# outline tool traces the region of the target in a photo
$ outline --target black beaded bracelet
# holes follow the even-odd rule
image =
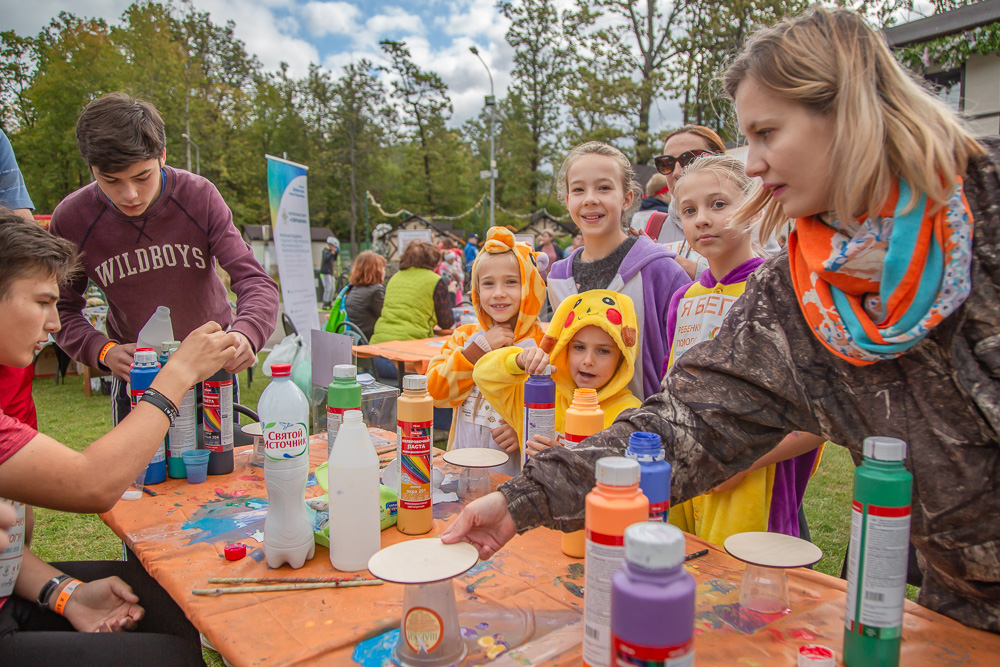
[[[172,426],[179,413],[178,409],[174,403],[168,398],[154,389],[148,387],[143,393],[140,402],[147,402],[161,410],[168,418]]]
[[[48,610],[47,602],[52,593],[57,586],[64,581],[71,578],[69,574],[61,574],[50,579],[44,584],[37,597],[36,602],[43,610]]]

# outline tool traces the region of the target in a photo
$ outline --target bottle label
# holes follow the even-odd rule
[[[556,435],[555,424],[555,403],[533,403],[525,402],[523,432],[525,442],[533,440],[538,436],[555,439]],[[524,460],[521,462],[523,468]]]
[[[16,502],[0,497],[0,503],[12,505],[16,515],[14,524],[7,528],[9,543],[6,548],[0,550],[0,602],[12,595],[14,590],[21,564],[24,545],[24,537],[26,516],[24,503]]]
[[[278,421],[263,424],[264,452],[266,458],[275,461],[280,461],[298,458],[308,453],[308,430],[304,423]]]
[[[233,432],[232,427],[233,405],[233,380],[217,381],[210,381],[206,380],[203,384],[203,421],[205,450],[216,453],[233,450]]]
[[[183,452],[195,449],[197,445],[196,436],[196,403],[195,390],[192,388],[186,392],[178,408],[178,414],[169,430],[169,436],[168,451],[171,458],[181,458]]]
[[[431,455],[433,436],[432,421],[420,422],[409,422],[397,420],[397,432],[399,445],[400,477],[399,508],[409,510],[420,510],[430,508],[432,503],[430,483],[431,477]]]
[[[343,416],[346,411],[356,409],[360,409],[360,407],[350,408],[346,408],[327,406],[327,424],[328,456],[334,444],[339,428],[343,423]]]
[[[668,499],[667,501],[649,504],[649,520],[652,521],[661,522],[665,521],[669,510],[670,504]]]
[[[159,463],[165,461],[166,457],[166,447],[167,437],[161,441],[154,453],[150,463],[151,464]],[[129,384],[129,389],[131,406],[131,410],[135,410],[144,392],[143,390],[135,390]],[[167,436],[169,439],[169,430]]]
[[[694,655],[693,638],[687,642],[672,646],[645,646],[628,642],[612,634],[613,667],[635,667],[639,664],[643,667],[694,667]]]
[[[440,646],[443,635],[443,623],[441,617],[434,611],[428,608],[420,607],[413,607],[406,613],[403,623],[403,634],[408,647],[415,653],[423,652],[428,654],[432,653]]]
[[[905,599],[910,527],[910,507],[886,507],[862,504],[855,499],[852,504],[851,531],[848,570],[848,585],[845,624],[848,632],[878,639],[894,639],[900,637]]]
[[[589,436],[587,435],[582,435],[572,434],[568,432],[564,434],[563,438],[566,444],[575,443],[581,442]]]
[[[610,616],[611,612],[611,586],[612,576],[620,567],[624,559],[624,535],[610,535],[596,532],[588,529],[586,537],[585,570],[586,592],[584,610],[584,634],[583,655],[584,661],[592,667],[607,667],[611,648]]]

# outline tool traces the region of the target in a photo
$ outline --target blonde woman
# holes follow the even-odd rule
[[[691,499],[750,467],[792,430],[821,434],[858,454],[867,435],[895,436],[910,443],[906,464],[914,475],[911,537],[925,577],[917,602],[972,627],[1000,633],[1000,495],[997,490],[1000,461],[1000,210],[1000,140],[975,141],[953,114],[902,71],[880,37],[853,12],[815,8],[754,35],[723,79],[749,143],[747,174],[762,179],[733,223],[761,213],[764,239],[787,217],[797,218],[787,252],[761,265],[714,338],[688,351],[666,374],[664,389],[608,429],[570,448],[546,451],[531,459],[520,476],[468,507],[444,540],[469,539],[487,558],[516,533],[543,524],[573,531],[582,527],[584,501],[597,457],[620,453],[633,430],[659,432],[673,467],[673,502]]]

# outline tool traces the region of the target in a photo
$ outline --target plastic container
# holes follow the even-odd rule
[[[166,444],[167,472],[170,478],[182,479],[186,477],[185,465],[182,458],[183,452],[197,449],[197,411],[195,390],[192,386],[184,395],[178,407],[178,415],[169,429]],[[168,360],[170,356],[180,347],[180,341],[166,341],[162,343],[163,353],[160,357],[161,368]]]
[[[327,437],[327,455],[330,456],[337,436],[338,430],[342,422],[345,411],[350,410],[360,410],[362,403],[362,389],[356,378],[357,374],[356,366],[348,364],[334,365],[333,374],[335,379],[328,385],[327,400],[327,421],[326,425]]]
[[[694,664],[694,629],[696,581],[684,568],[685,539],[681,530],[673,525],[647,522],[630,525],[624,533],[625,562],[612,578],[611,601],[611,665],[664,665],[677,666]]]
[[[848,582],[843,649],[845,665],[849,667],[867,666],[894,667],[899,664],[908,557],[911,510],[912,474],[903,467],[908,445],[902,440],[885,437],[870,437],[863,441],[863,462],[855,471],[850,542],[848,556]]]
[[[131,409],[135,409],[145,390],[149,387],[159,371],[156,353],[153,349],[145,347],[139,348],[137,347],[134,354],[132,367],[130,371],[129,386]],[[161,441],[146,469],[145,478],[145,484],[150,485],[165,482],[166,475],[165,442]]]
[[[186,477],[189,484],[199,484],[205,482],[207,478],[210,453],[205,450],[196,450],[183,451],[181,458],[182,463],[185,469]]]
[[[329,456],[328,469],[330,562],[338,571],[352,572],[366,570],[368,561],[381,547],[379,461],[360,410],[349,410],[343,414],[343,422]]]
[[[556,389],[555,384],[550,376],[552,367],[548,366],[540,375],[530,375],[524,384],[523,434],[524,442],[521,446],[521,457],[520,466],[522,470],[527,458],[526,442],[534,440],[536,436],[543,436],[554,440],[556,436],[555,423],[555,405]]]
[[[670,504],[671,465],[665,461],[665,454],[659,434],[640,432],[636,432],[631,434],[625,456],[639,462],[641,470],[640,488],[649,501],[649,521],[666,522]]]
[[[231,473],[234,469],[233,408],[233,375],[225,370],[221,370],[203,382],[202,392],[203,400],[203,426],[204,448],[211,453],[208,466],[208,475],[219,475]]]
[[[275,569],[286,563],[295,569],[302,567],[315,553],[314,537],[304,498],[309,469],[309,403],[302,391],[290,380],[290,364],[275,364],[271,366],[272,380],[262,393],[258,402],[258,411],[262,426],[265,450],[264,473],[269,503],[264,528],[264,552],[268,566]]]
[[[170,315],[170,309],[165,306],[159,306],[147,322],[140,330],[137,338],[136,349],[143,348],[149,348],[154,350],[156,357],[162,355],[162,345],[164,341],[173,341],[174,337]]]
[[[590,436],[603,430],[604,424],[604,412],[597,400],[596,389],[576,388],[574,392],[573,400],[567,409],[564,419],[564,439],[567,444],[579,442]],[[562,537],[562,550],[566,555],[576,558],[584,558],[586,547],[585,531],[576,531],[571,533],[564,533]]]
[[[640,465],[634,460],[622,457],[603,457],[596,462],[596,487],[586,496],[586,542],[583,661],[588,667],[607,667],[611,653],[611,584],[613,575],[620,567],[625,557],[624,542],[625,529],[632,524],[648,521],[648,501],[639,489]]]
[[[402,380],[403,392],[397,403],[397,463],[399,470],[397,529],[405,534],[412,535],[425,534],[431,530],[433,523],[432,494],[431,489],[433,428],[433,400],[427,392],[427,377],[423,375],[406,375]]]

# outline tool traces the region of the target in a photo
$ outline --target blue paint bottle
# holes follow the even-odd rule
[[[159,369],[156,353],[152,348],[137,348],[135,351],[133,364],[130,370],[129,385],[131,407],[134,411],[145,390],[149,388]],[[166,474],[165,441],[161,442],[147,467],[145,481],[147,485],[165,482]]]
[[[640,489],[649,500],[649,521],[665,522],[670,504],[671,465],[665,461],[665,454],[659,434],[643,432],[636,432],[631,435],[625,456],[639,462],[641,471],[640,482]]]

